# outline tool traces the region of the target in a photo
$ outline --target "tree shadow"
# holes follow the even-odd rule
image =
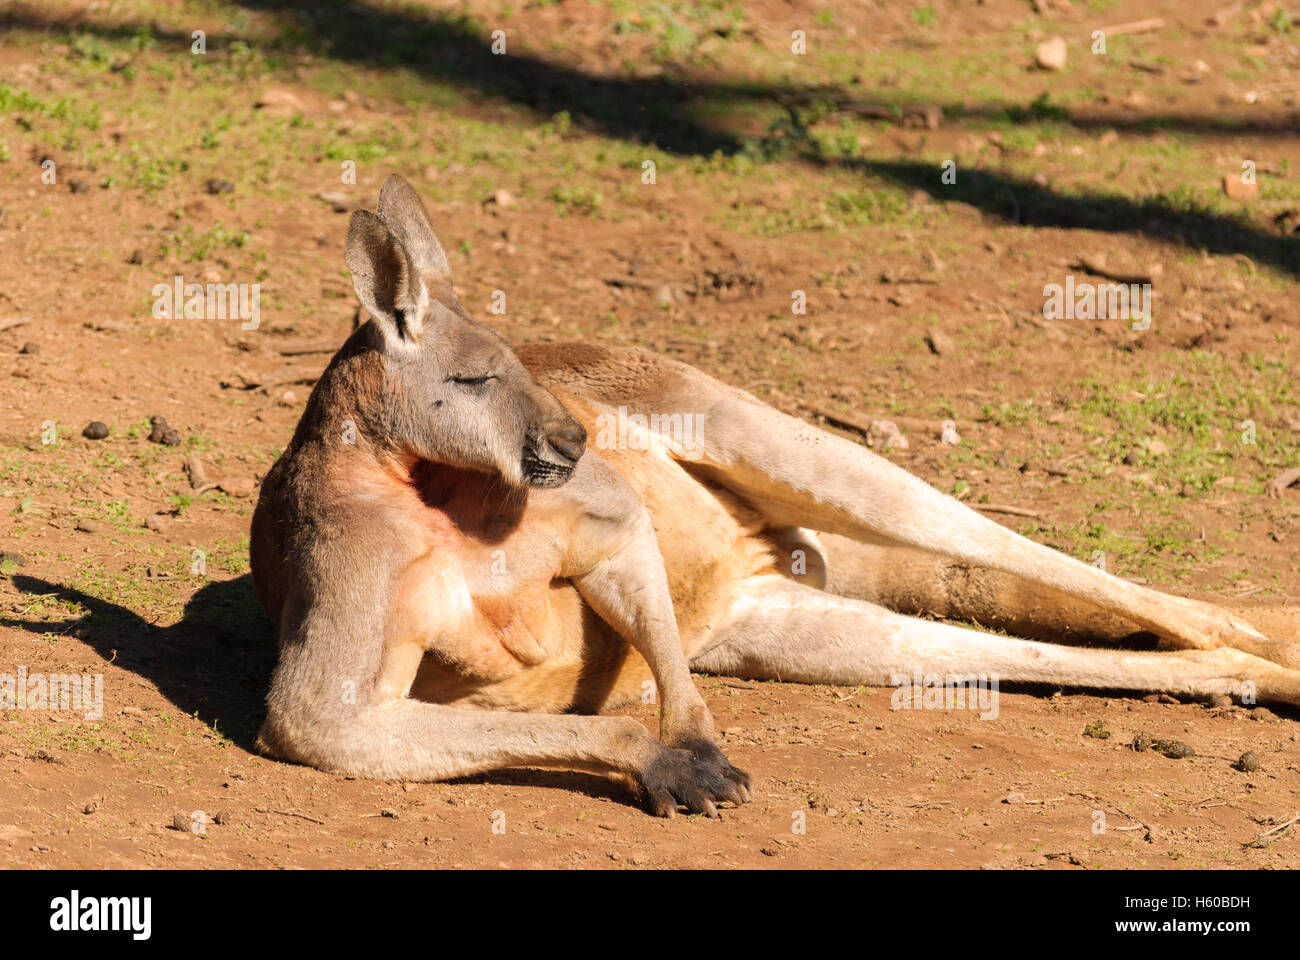
[[[1211,211],[1176,193],[1135,200],[1102,191],[1068,195],[1011,174],[977,170],[960,170],[957,185],[942,186],[937,167],[919,162],[823,157],[811,139],[789,139],[789,132],[801,130],[800,112],[819,102],[841,107],[863,100],[864,91],[829,87],[746,83],[701,83],[667,75],[645,78],[598,75],[513,50],[499,56],[481,27],[468,17],[431,10],[378,8],[353,0],[240,0],[241,6],[274,16],[282,31],[269,47],[286,53],[303,52],[369,67],[409,69],[425,78],[521,106],[545,117],[566,110],[576,125],[600,134],[686,156],[764,152],[777,147],[783,159],[824,167],[860,171],[893,184],[924,190],[939,199],[957,199],[1005,222],[1025,226],[1071,228],[1135,233],[1220,254],[1242,254],[1293,275],[1300,275],[1300,246],[1294,239],[1269,232],[1241,217]],[[1051,120],[1089,130],[1097,126],[1216,133],[1253,131],[1295,134],[1298,125],[1291,119],[1263,123],[1252,117],[1169,113],[1100,120],[1054,108]],[[121,39],[137,36],[143,25],[96,26],[72,17],[58,17],[21,4],[0,15],[0,23],[10,30],[89,32]],[[779,134],[747,138],[717,127],[713,119],[729,105],[743,110],[765,104],[788,112]],[[952,118],[1025,123],[1042,119],[1042,110],[1009,103],[968,106],[940,97],[935,100]],[[189,34],[151,30],[152,40],[188,50]],[[909,106],[894,93],[877,94],[900,115]]]

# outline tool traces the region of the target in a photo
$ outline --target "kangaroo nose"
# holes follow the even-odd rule
[[[564,459],[576,464],[581,457],[585,450],[587,438],[586,429],[580,424],[574,421],[568,425],[547,434],[547,441],[551,448]]]

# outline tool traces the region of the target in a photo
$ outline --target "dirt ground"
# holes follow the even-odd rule
[[[1020,532],[1130,579],[1233,606],[1269,635],[1300,639],[1300,487],[1268,495],[1269,481],[1300,462],[1300,411],[1294,386],[1300,225],[1300,34],[1284,4],[1180,2],[688,3],[356,3],[313,13],[313,3],[0,3],[0,659],[0,673],[103,675],[103,717],[77,710],[0,710],[0,865],[19,867],[1186,868],[1295,866],[1297,838],[1277,827],[1300,811],[1300,712],[1284,705],[1226,706],[1050,689],[1002,690],[996,720],[961,710],[891,710],[891,692],[698,677],[732,761],[755,777],[756,800],[715,820],[647,817],[621,785],[584,774],[517,770],[439,785],[348,780],[262,758],[253,749],[275,643],[248,583],[247,532],[258,483],[288,440],[317,373],[352,327],[355,304],[342,255],[348,208],[373,204],[385,175],[401,171],[426,195],[468,309],[518,341],[592,339],[658,348],[858,442],[871,419],[893,419],[910,443],[886,455],[947,491]],[[1045,284],[1104,280],[1079,261],[1152,279],[1152,324],[1043,315]],[[259,284],[261,319],[159,317],[155,289],[179,275],[192,282]],[[1127,747],[1138,733],[1190,743],[1197,755],[1179,760]],[[1065,70],[1035,67],[1037,45],[1056,34],[1068,40]],[[164,416],[179,445],[150,442],[150,416]],[[1104,55],[1091,52],[1093,31],[1114,26]],[[942,421],[953,420],[962,443],[940,443]],[[507,53],[491,53],[492,30],[505,30]],[[191,482],[191,457],[216,487]],[[626,711],[656,729],[652,706]],[[1249,750],[1259,769],[1233,766]]]

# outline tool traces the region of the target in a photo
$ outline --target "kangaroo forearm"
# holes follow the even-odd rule
[[[341,774],[383,779],[442,780],[520,765],[556,766],[610,773],[634,773],[646,768],[664,750],[637,721],[627,718],[541,715],[483,711],[434,705],[413,700],[403,700],[364,709],[335,728],[317,725],[317,736],[307,737],[302,730],[289,740],[298,746],[295,758]],[[271,745],[274,738],[264,733],[263,740]]]

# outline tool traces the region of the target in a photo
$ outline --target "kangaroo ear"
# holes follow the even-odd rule
[[[445,253],[435,235],[426,210],[418,194],[404,178],[392,173],[382,185],[378,207],[378,215],[387,224],[406,251],[416,269],[422,274],[433,273],[450,283],[450,268]]]
[[[411,344],[419,340],[429,299],[428,293],[408,251],[389,227],[376,213],[358,209],[352,214],[347,237],[346,258],[355,290],[361,302],[373,316],[387,339]]]

